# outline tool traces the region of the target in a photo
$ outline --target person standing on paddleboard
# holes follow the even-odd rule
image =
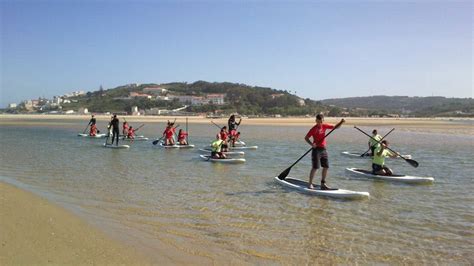
[[[372,161],[372,173],[376,175],[386,175],[388,176],[393,175],[393,171],[385,165],[385,157],[389,157],[394,158],[398,157],[398,154],[395,154],[386,148],[389,146],[389,142],[386,140],[382,140],[380,143],[379,147],[376,148],[374,154]]]
[[[93,113],[91,116],[91,118],[88,124],[90,127],[90,131],[89,135],[91,136],[95,136],[97,132],[96,131],[96,119]],[[95,130],[95,135],[94,132],[94,128]]]
[[[382,141],[382,136],[379,135],[376,129],[375,128],[372,132],[372,138],[370,138],[368,144],[371,151],[372,152],[368,155],[370,156],[374,156],[374,153],[375,149],[379,147],[381,145],[378,143],[381,139]]]
[[[110,123],[110,124],[112,128],[112,140],[111,144],[115,143],[114,142],[114,139],[116,142],[116,146],[118,146],[119,137],[120,133],[119,128],[119,119],[118,119],[116,114],[114,114],[112,119]]]
[[[310,172],[309,178],[309,182],[308,189],[314,189],[312,183],[314,176],[319,168],[322,167],[321,189],[324,190],[330,189],[326,184],[326,178],[329,166],[328,158],[328,154],[326,149],[326,145],[325,134],[327,129],[331,129],[340,127],[346,120],[343,119],[335,126],[328,124],[323,123],[324,119],[324,115],[319,113],[316,117],[316,125],[311,128],[308,132],[305,137],[306,142],[313,147],[312,152],[312,168]],[[312,141],[309,139],[312,138]]]
[[[236,146],[235,145],[235,137],[237,133],[237,128],[240,124],[241,122],[241,117],[237,123],[235,120],[235,115],[231,115],[229,119],[228,120],[228,127],[230,138],[232,141],[232,147]]]

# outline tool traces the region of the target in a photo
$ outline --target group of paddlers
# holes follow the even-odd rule
[[[236,143],[238,143],[241,133],[237,131],[238,127],[239,127],[241,122],[241,118],[239,118],[239,122],[236,122],[235,115],[231,115],[228,121],[228,125],[221,127],[219,133],[217,133],[216,138],[211,144],[211,157],[215,159],[222,159],[226,158],[225,152],[228,152],[230,146],[235,147]]]
[[[119,120],[116,114],[114,114],[109,122],[107,127],[108,131],[108,136],[112,136],[111,144],[116,143],[117,146],[120,136],[119,124],[120,124]],[[132,139],[131,140],[135,139],[135,134],[143,125],[139,126],[138,128],[134,128],[126,121],[124,121],[122,127],[122,138]],[[95,137],[100,132],[97,128],[95,115],[91,115],[91,119],[89,120],[88,127],[90,126],[89,131],[89,136]]]
[[[231,115],[228,121],[228,125],[222,127],[216,137],[216,141],[212,141],[212,157],[217,158],[225,158],[224,152],[228,151],[230,145],[234,147],[239,140],[241,134],[237,130],[241,122],[241,118],[237,123],[235,115]],[[162,134],[163,143],[165,146],[180,145],[188,145],[188,132],[180,128],[176,135],[176,130],[180,125],[175,125],[176,119],[172,122],[167,120],[167,125]],[[108,136],[112,136],[111,145],[115,142],[117,146],[120,137],[119,124],[119,119],[115,113],[111,118],[111,120],[108,125]],[[122,138],[135,139],[135,134],[143,125],[137,128],[133,128],[127,121],[124,121],[122,127]],[[92,136],[96,136],[100,132],[97,128],[96,123],[96,119],[94,115],[92,115],[88,125],[90,126],[89,135]]]
[[[321,187],[322,190],[330,189],[326,183],[326,178],[329,166],[328,153],[326,149],[326,129],[335,129],[341,126],[345,121],[343,118],[336,126],[324,123],[324,115],[319,113],[316,117],[316,124],[308,132],[305,137],[305,141],[312,146],[312,167],[309,176],[308,188],[314,189],[312,182],[315,174],[319,168],[322,168]],[[368,155],[372,156],[372,173],[379,175],[393,175],[392,170],[385,165],[385,158],[390,157],[394,158],[400,155],[399,154],[392,152],[388,149],[389,142],[386,140],[382,140],[382,137],[378,134],[376,129],[374,129],[371,137],[368,143],[371,153]]]

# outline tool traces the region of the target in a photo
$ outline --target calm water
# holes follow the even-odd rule
[[[330,167],[328,182],[331,186],[360,191],[369,191],[372,197],[368,200],[344,201],[310,196],[282,188],[272,180],[308,149],[303,139],[308,127],[242,126],[243,139],[249,145],[259,145],[258,151],[246,151],[247,163],[240,165],[223,165],[200,161],[197,150],[167,150],[153,146],[150,142],[135,142],[129,150],[114,150],[101,148],[103,140],[78,138],[77,133],[83,130],[84,123],[65,121],[55,126],[0,126],[0,178],[42,195],[74,211],[113,236],[137,246],[152,257],[157,244],[164,244],[180,252],[203,258],[203,262],[267,264],[354,263],[443,263],[472,264],[474,240],[473,152],[474,136],[464,136],[401,132],[396,130],[388,137],[393,149],[413,156],[421,165],[415,169],[402,160],[390,160],[387,164],[399,173],[436,177],[433,185],[416,186],[382,182],[348,177],[344,172],[345,167],[370,167],[369,161],[344,157],[339,153],[346,150],[361,152],[366,150],[367,138],[349,126],[337,130],[329,137]],[[213,125],[190,125],[190,141],[198,147],[207,145],[217,132]],[[310,168],[309,155],[291,170],[291,176],[306,179]],[[164,123],[148,123],[140,133],[151,138],[163,129]],[[380,128],[382,136],[392,128]],[[372,128],[362,128],[369,132]]]

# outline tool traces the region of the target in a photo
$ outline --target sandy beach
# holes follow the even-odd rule
[[[112,265],[138,265],[149,264],[147,260],[130,247],[122,245],[110,239],[104,234],[65,210],[37,196],[8,184],[0,182],[0,240],[1,244],[0,251],[0,265],[38,265],[51,264],[62,265],[66,264],[81,265],[87,264]]]
[[[371,118],[345,117],[346,122],[344,126],[365,126],[377,128],[378,127],[394,127],[398,130],[416,132],[469,135],[474,135],[474,119],[470,118]],[[59,125],[67,121],[76,121],[81,120],[86,122],[90,119],[90,115],[56,115],[24,114],[18,115],[0,114],[0,125],[49,126]],[[290,118],[243,118],[243,125],[294,126],[312,126],[315,122],[313,117],[292,117]],[[186,122],[186,117],[162,116],[119,116],[120,120],[124,118],[129,122],[137,122],[144,123],[151,122],[158,123],[165,122],[169,120],[173,121],[176,117],[176,123],[183,124]],[[220,125],[225,125],[228,118],[212,119],[200,116],[191,116],[187,118],[189,124],[211,124],[211,120]],[[110,120],[110,115],[96,115],[98,122],[106,122]],[[326,117],[325,122],[334,124],[340,121],[341,117]]]

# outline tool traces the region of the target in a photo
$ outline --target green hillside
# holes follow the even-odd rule
[[[212,83],[203,81],[198,81],[193,83],[142,84],[138,86],[128,85],[106,90],[101,90],[93,92],[89,92],[85,95],[71,98],[75,101],[64,105],[64,108],[77,110],[80,107],[86,107],[92,112],[130,112],[133,106],[137,106],[141,109],[159,108],[168,109],[173,109],[183,106],[183,103],[179,103],[176,99],[167,101],[163,100],[151,99],[126,99],[131,92],[144,93],[143,90],[148,87],[158,86],[168,90],[167,95],[181,95],[202,96],[215,93],[226,94],[224,105],[216,105],[212,104],[196,105],[189,106],[186,111],[202,113],[206,112],[216,112],[229,113],[236,112],[246,115],[305,115],[327,110],[328,108],[318,102],[313,101],[305,98],[303,106],[300,98],[286,91],[276,90],[270,88],[249,86],[244,84],[230,83],[226,82],[220,83],[216,82]]]
[[[332,105],[341,108],[345,108],[352,113],[359,113],[359,115],[382,114],[400,114],[408,116],[424,117],[445,116],[474,116],[474,99],[470,98],[456,98],[434,97],[419,97],[397,96],[371,96],[369,97],[357,97],[323,100],[322,103],[326,105]]]

